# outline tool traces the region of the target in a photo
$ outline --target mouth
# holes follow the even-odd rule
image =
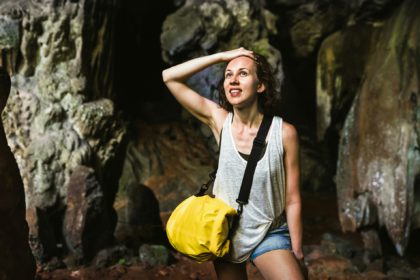
[[[241,94],[242,90],[234,88],[232,89],[230,89],[229,92],[230,96],[235,97],[239,96]]]

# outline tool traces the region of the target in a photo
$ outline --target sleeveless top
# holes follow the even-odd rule
[[[267,138],[268,142],[264,154],[257,164],[250,193],[248,204],[244,205],[242,214],[239,220],[239,224],[231,239],[231,247],[228,255],[224,258],[232,262],[239,263],[248,259],[253,250],[263,239],[269,230],[281,226],[285,219],[283,214],[285,203],[285,179],[283,159],[282,130],[282,119],[279,117],[274,117]],[[219,163],[216,177],[213,188],[213,194],[237,210],[238,205],[236,201],[238,197],[247,161],[241,157],[235,146],[231,129],[233,114],[229,113],[223,125],[220,147]]]

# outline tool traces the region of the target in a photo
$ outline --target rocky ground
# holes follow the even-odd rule
[[[384,245],[384,258],[373,258],[362,250],[362,241],[358,234],[341,232],[337,216],[335,193],[313,194],[303,193],[304,248],[310,279],[420,279],[420,240],[417,233],[409,244],[407,255],[403,258],[397,256],[391,246]],[[120,258],[118,262],[107,267],[88,266],[46,271],[39,267],[36,279],[101,279],[106,280],[123,279],[127,280],[136,279],[152,280],[157,279],[169,279],[173,280],[190,279],[210,280],[216,277],[211,263],[198,264],[173,252],[171,264],[164,266],[152,266],[141,263],[135,258]],[[247,265],[249,280],[259,280],[263,278],[252,264]],[[168,215],[162,214],[163,219]]]

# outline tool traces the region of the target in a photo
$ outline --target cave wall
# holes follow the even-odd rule
[[[419,78],[418,58],[420,37],[418,31],[420,7],[417,1],[405,1],[389,18],[374,25],[356,25],[336,33],[323,42],[319,55],[318,76],[319,112],[329,117],[319,117],[321,134],[339,134],[337,173],[337,192],[340,222],[344,231],[361,231],[367,247],[380,247],[380,244],[369,244],[369,240],[380,240],[370,237],[384,227],[400,256],[404,254],[412,231],[419,226],[418,215],[418,177],[420,173],[419,132]],[[321,131],[324,126],[330,129]]]
[[[43,264],[69,250],[83,260],[87,255],[82,246],[86,235],[98,237],[88,241],[98,243],[96,247],[102,247],[112,242],[116,216],[112,207],[121,168],[121,154],[124,145],[125,125],[118,112],[113,101],[116,96],[114,85],[114,50],[115,20],[118,10],[118,1],[3,1],[0,5],[0,39],[1,65],[8,70],[12,78],[12,90],[2,117],[8,143],[17,161],[25,188],[27,220],[29,225],[31,248],[38,262]],[[71,216],[67,193],[92,191],[93,188],[101,193],[95,197],[95,201],[100,200],[101,210],[96,219],[64,219],[67,215]],[[84,182],[90,186],[85,190],[70,183],[72,174],[83,166],[90,167],[94,173],[97,183],[85,176]],[[87,232],[86,221],[97,222],[97,227]],[[73,240],[79,238],[76,244],[66,244],[66,240]],[[88,206],[95,209],[98,204],[92,202]],[[79,229],[79,232],[65,230],[69,228]],[[74,225],[62,224],[74,220]],[[84,213],[88,217],[91,210]]]
[[[15,158],[8,145],[2,122],[0,122],[0,221],[0,279],[4,280],[21,279],[34,279],[36,267],[34,258],[29,247],[28,233],[29,233],[28,225],[25,219],[25,202],[24,187]],[[9,74],[2,68],[0,68],[0,111],[4,110],[10,91],[11,83]]]

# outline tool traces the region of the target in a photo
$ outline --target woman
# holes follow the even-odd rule
[[[278,95],[273,74],[265,58],[244,48],[241,48],[193,59],[167,69],[162,72],[164,83],[181,105],[197,118],[210,127],[217,142],[221,137],[219,164],[213,191],[216,196],[236,208],[236,201],[247,159],[264,114],[270,114],[270,107]],[[281,117],[274,117],[266,142],[266,148],[258,163],[255,173],[249,201],[244,207],[239,225],[232,238],[232,247],[227,257],[213,261],[218,279],[246,279],[246,262],[249,258],[257,267],[265,279],[304,279],[299,266],[303,264],[301,210],[301,201],[299,187],[299,148],[297,132],[292,125],[282,121]],[[212,65],[221,62],[227,62],[221,88],[219,104],[203,97],[186,85],[186,80],[194,74]]]

